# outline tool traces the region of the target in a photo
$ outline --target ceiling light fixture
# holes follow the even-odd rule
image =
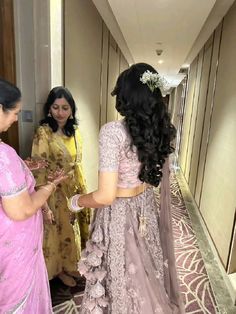
[[[162,64],[164,61],[163,60],[159,60],[158,63],[158,64]]]
[[[156,52],[157,55],[160,56],[162,54],[163,50],[159,49],[157,49]]]

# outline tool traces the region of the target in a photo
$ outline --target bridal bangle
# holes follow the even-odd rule
[[[81,211],[84,207],[78,205],[78,201],[81,195],[79,194],[77,194],[73,196],[67,200],[68,204],[68,206],[70,210],[71,211],[76,213]]]
[[[47,183],[48,185],[52,185],[53,187],[53,192],[55,192],[56,188],[56,184],[54,182],[48,181]]]

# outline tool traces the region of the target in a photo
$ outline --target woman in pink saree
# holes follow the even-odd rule
[[[58,183],[64,179],[63,174],[57,174],[55,178],[36,191],[34,190],[35,182],[34,178],[26,164],[17,154],[13,148],[6,144],[0,141],[0,313],[48,314],[52,313],[52,309],[47,274],[42,251],[42,239],[43,231],[42,212],[41,208],[53,191]],[[16,120],[21,107],[21,94],[18,88],[6,81],[0,79],[0,133],[6,131]]]

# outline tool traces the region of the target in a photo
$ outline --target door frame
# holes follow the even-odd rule
[[[0,0],[0,45],[1,49],[0,50],[0,77],[16,85],[16,74],[15,51],[15,45],[14,22],[14,13],[13,0]],[[2,133],[1,136],[2,140],[14,148],[19,153],[19,140],[18,123],[16,122],[9,128],[7,132]]]

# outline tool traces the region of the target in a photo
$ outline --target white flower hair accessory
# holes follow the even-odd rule
[[[140,78],[140,80],[143,84],[147,84],[152,93],[156,88],[160,88],[162,89],[166,84],[166,80],[159,75],[158,73],[154,73],[148,70],[146,70],[142,75]]]

